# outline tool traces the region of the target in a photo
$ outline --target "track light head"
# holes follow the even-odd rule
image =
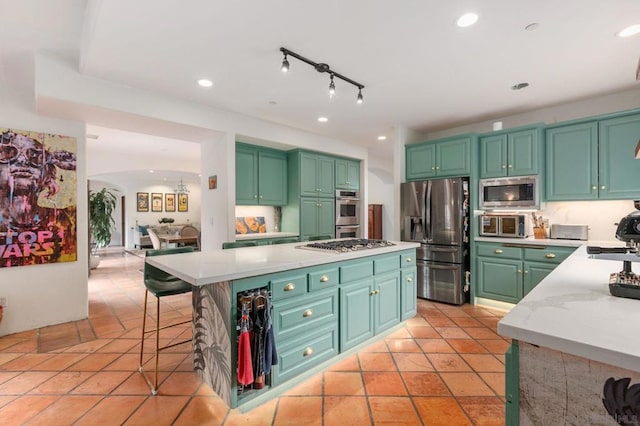
[[[329,94],[331,98],[335,93],[334,75],[332,73],[330,77]]]
[[[288,54],[284,53],[284,58],[281,67],[281,71],[285,73],[287,73],[289,70],[289,63],[287,59],[287,55]]]
[[[361,88],[359,88],[359,93],[358,91],[357,99],[356,103],[358,104],[362,104],[363,102],[363,97],[361,92]]]

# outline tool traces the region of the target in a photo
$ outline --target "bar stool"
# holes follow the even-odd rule
[[[159,353],[163,350],[185,343],[191,342],[192,338],[160,347],[159,345],[160,331],[169,328],[192,322],[192,320],[183,321],[178,323],[160,327],[160,300],[162,297],[192,292],[192,288],[191,284],[167,273],[145,262],[144,269],[144,283],[146,288],[145,293],[141,341],[140,358],[139,367],[138,371],[142,374],[145,380],[150,387],[152,395],[157,395],[158,387],[158,373]],[[156,333],[155,366],[154,382],[152,383],[143,370],[143,359],[145,334]],[[156,297],[156,324],[155,329],[146,330],[147,303],[149,291]],[[193,252],[194,248],[190,246],[166,249],[150,250],[146,250],[146,257],[182,253]]]

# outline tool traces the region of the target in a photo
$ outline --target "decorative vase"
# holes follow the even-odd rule
[[[96,269],[99,265],[100,261],[100,257],[97,255],[90,255],[90,259],[89,263],[90,269]]]

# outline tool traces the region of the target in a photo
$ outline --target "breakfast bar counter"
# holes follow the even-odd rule
[[[519,420],[520,424],[617,424],[603,404],[603,398],[610,409],[623,400],[626,388],[620,380],[640,381],[640,339],[638,339],[640,314],[640,300],[615,297],[610,294],[608,285],[609,275],[622,269],[622,261],[591,259],[587,253],[585,244],[579,248],[541,282],[498,323],[498,333],[512,339],[514,343],[507,354],[507,424]]]
[[[294,243],[186,253],[148,257],[145,262],[193,284],[193,362],[196,373],[231,407],[250,408],[278,395],[316,371],[340,359],[382,333],[389,332],[402,322],[416,315],[416,243],[376,241],[362,243],[352,244],[357,249],[340,252],[308,248],[309,243]],[[251,348],[275,347],[269,361],[257,365],[246,359],[247,353],[239,348],[243,341],[240,337],[245,330],[248,317],[250,326],[258,325],[260,336],[270,328],[273,334]],[[265,374],[246,375],[247,370],[261,369]],[[352,240],[333,240],[343,245]],[[252,337],[258,333],[254,326]]]

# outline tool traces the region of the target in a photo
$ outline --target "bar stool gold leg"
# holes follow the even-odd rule
[[[147,308],[148,294],[148,290],[145,290],[144,306],[143,313],[143,319],[141,337],[141,345],[140,354],[139,369],[138,369],[140,373],[143,373],[143,354],[144,348],[145,332],[146,320]]]

